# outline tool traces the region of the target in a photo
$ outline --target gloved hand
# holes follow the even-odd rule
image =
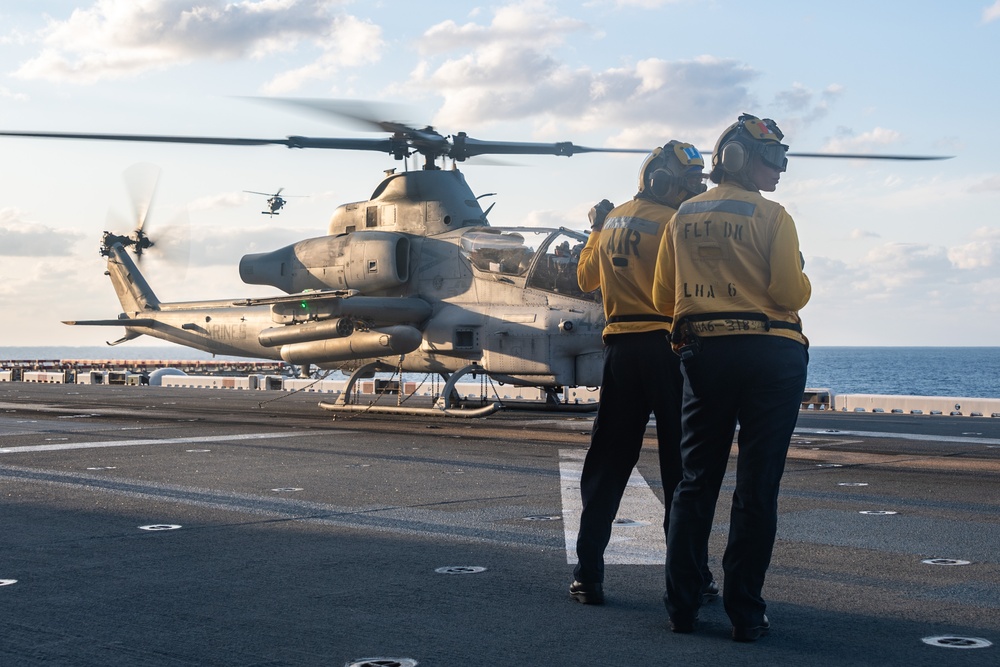
[[[615,206],[608,199],[604,199],[588,211],[588,217],[593,231],[600,231],[602,228],[608,214]]]

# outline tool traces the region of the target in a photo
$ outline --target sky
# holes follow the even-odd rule
[[[743,112],[776,119],[793,151],[955,156],[943,161],[901,162],[792,158],[773,198],[795,219],[814,295],[800,315],[813,346],[1000,346],[1000,130],[992,114],[1000,112],[1000,0],[746,3],[723,0],[531,0],[491,3],[304,0],[16,0],[0,5],[0,130],[156,134],[267,138],[290,136],[379,137],[349,124],[260,100],[267,97],[365,100],[395,120],[488,140],[573,143],[601,147],[652,148],[674,138],[710,151],[721,132]],[[325,234],[330,215],[339,204],[367,199],[387,169],[404,167],[386,155],[368,152],[0,138],[0,346],[100,345],[121,335],[121,330],[64,326],[62,320],[113,318],[121,311],[98,251],[102,231],[127,232],[134,224],[124,173],[159,169],[159,180],[145,230],[164,247],[188,233],[192,241],[187,265],[150,252],[142,267],[161,302],[274,295],[273,288],[243,285],[238,276],[238,258]],[[572,157],[534,156],[498,164],[460,164],[475,194],[494,193],[490,224],[587,228],[587,210],[603,197],[619,204],[634,196],[642,155],[585,154]],[[292,195],[278,217],[262,215],[266,198],[243,191],[275,192]],[[127,346],[164,344],[145,336]]]

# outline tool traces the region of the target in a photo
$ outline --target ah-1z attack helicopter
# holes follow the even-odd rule
[[[117,319],[72,321],[67,324],[125,327],[125,335],[111,345],[146,335],[216,354],[279,360],[298,365],[354,371],[347,386],[379,369],[438,374],[447,379],[438,408],[450,412],[454,385],[462,376],[483,374],[503,383],[544,388],[551,403],[563,387],[594,386],[600,384],[604,317],[599,293],[582,293],[576,282],[576,261],[587,236],[567,229],[493,228],[461,171],[438,166],[445,157],[457,163],[479,155],[571,155],[588,152],[646,153],[645,149],[590,148],[567,143],[485,142],[461,133],[447,138],[430,127],[419,129],[397,122],[371,121],[377,129],[391,134],[385,138],[320,138],[250,139],[140,135],[1,132],[15,136],[234,145],[282,145],[295,148],[324,148],[386,152],[399,161],[417,153],[423,158],[422,170],[387,173],[368,200],[340,205],[333,214],[327,234],[266,253],[245,255],[238,268],[244,283],[275,286],[285,294],[276,297],[169,303],[159,300],[126,250],[129,246],[139,254],[150,242],[140,227],[132,237],[106,233],[101,250],[123,310]],[[341,394],[341,407],[348,410],[349,389]],[[496,406],[460,414],[492,412]]]
[[[125,249],[131,245],[138,256],[149,241],[140,227],[132,238],[106,233],[101,250],[124,312],[117,319],[73,321],[66,324],[125,327],[126,334],[112,345],[146,335],[216,354],[279,360],[298,365],[354,371],[336,404],[320,403],[325,408],[418,412],[422,409],[351,405],[351,389],[358,378],[371,377],[376,370],[439,374],[447,380],[435,409],[443,413],[476,416],[496,411],[498,403],[475,410],[452,410],[455,383],[464,376],[482,374],[503,383],[544,388],[551,404],[563,387],[596,386],[601,380],[604,316],[599,293],[582,293],[576,281],[576,263],[587,236],[565,228],[494,228],[459,169],[442,169],[437,161],[451,158],[453,164],[483,155],[571,155],[592,152],[647,153],[646,149],[587,148],[570,142],[548,143],[482,141],[461,132],[446,138],[431,127],[417,129],[402,123],[372,120],[372,114],[329,102],[297,101],[301,104],[365,122],[390,136],[381,139],[292,137],[271,139],[34,132],[0,132],[8,136],[234,145],[267,145],[386,152],[398,161],[418,153],[424,166],[416,171],[388,171],[369,199],[340,205],[334,212],[326,235],[304,240],[272,252],[244,255],[238,269],[244,283],[273,286],[285,294],[268,298],[167,303],[159,301]],[[826,157],[830,154],[788,153],[792,155]],[[833,155],[839,157],[922,158]]]

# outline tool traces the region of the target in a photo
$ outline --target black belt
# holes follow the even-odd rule
[[[749,320],[764,323],[764,330],[775,329],[785,329],[794,331],[801,334],[802,330],[801,324],[781,321],[770,320],[763,313],[745,312],[716,312],[712,313],[701,313],[683,316],[678,322],[678,326],[686,322],[702,322],[716,320],[731,320],[735,321],[744,320]]]
[[[673,323],[673,317],[655,314],[644,314],[642,315],[630,315],[612,316],[607,319],[607,323],[610,324],[632,322],[654,322]]]

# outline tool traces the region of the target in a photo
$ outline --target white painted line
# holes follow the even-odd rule
[[[839,438],[843,436],[848,436],[872,438],[888,438],[908,440],[956,443],[963,443],[993,445],[1000,445],[1000,440],[987,438],[963,437],[918,434],[912,433],[898,433],[863,431],[802,428],[795,428],[794,435],[820,435],[830,438]]]
[[[291,432],[285,432],[276,433],[242,434],[178,438],[87,442],[13,447],[0,448],[0,454],[30,452],[56,451],[82,449],[137,446],[152,445],[185,444],[215,442],[227,442],[294,437],[304,437],[308,434],[299,431]]]
[[[605,564],[615,564],[663,565],[665,561],[665,538],[663,533],[664,505],[652,491],[638,470],[633,469],[618,512],[618,519],[637,522],[633,525],[613,524],[610,542],[605,552]],[[586,450],[560,450],[560,477],[567,564],[577,564],[576,543],[582,506],[580,491],[580,481]]]

